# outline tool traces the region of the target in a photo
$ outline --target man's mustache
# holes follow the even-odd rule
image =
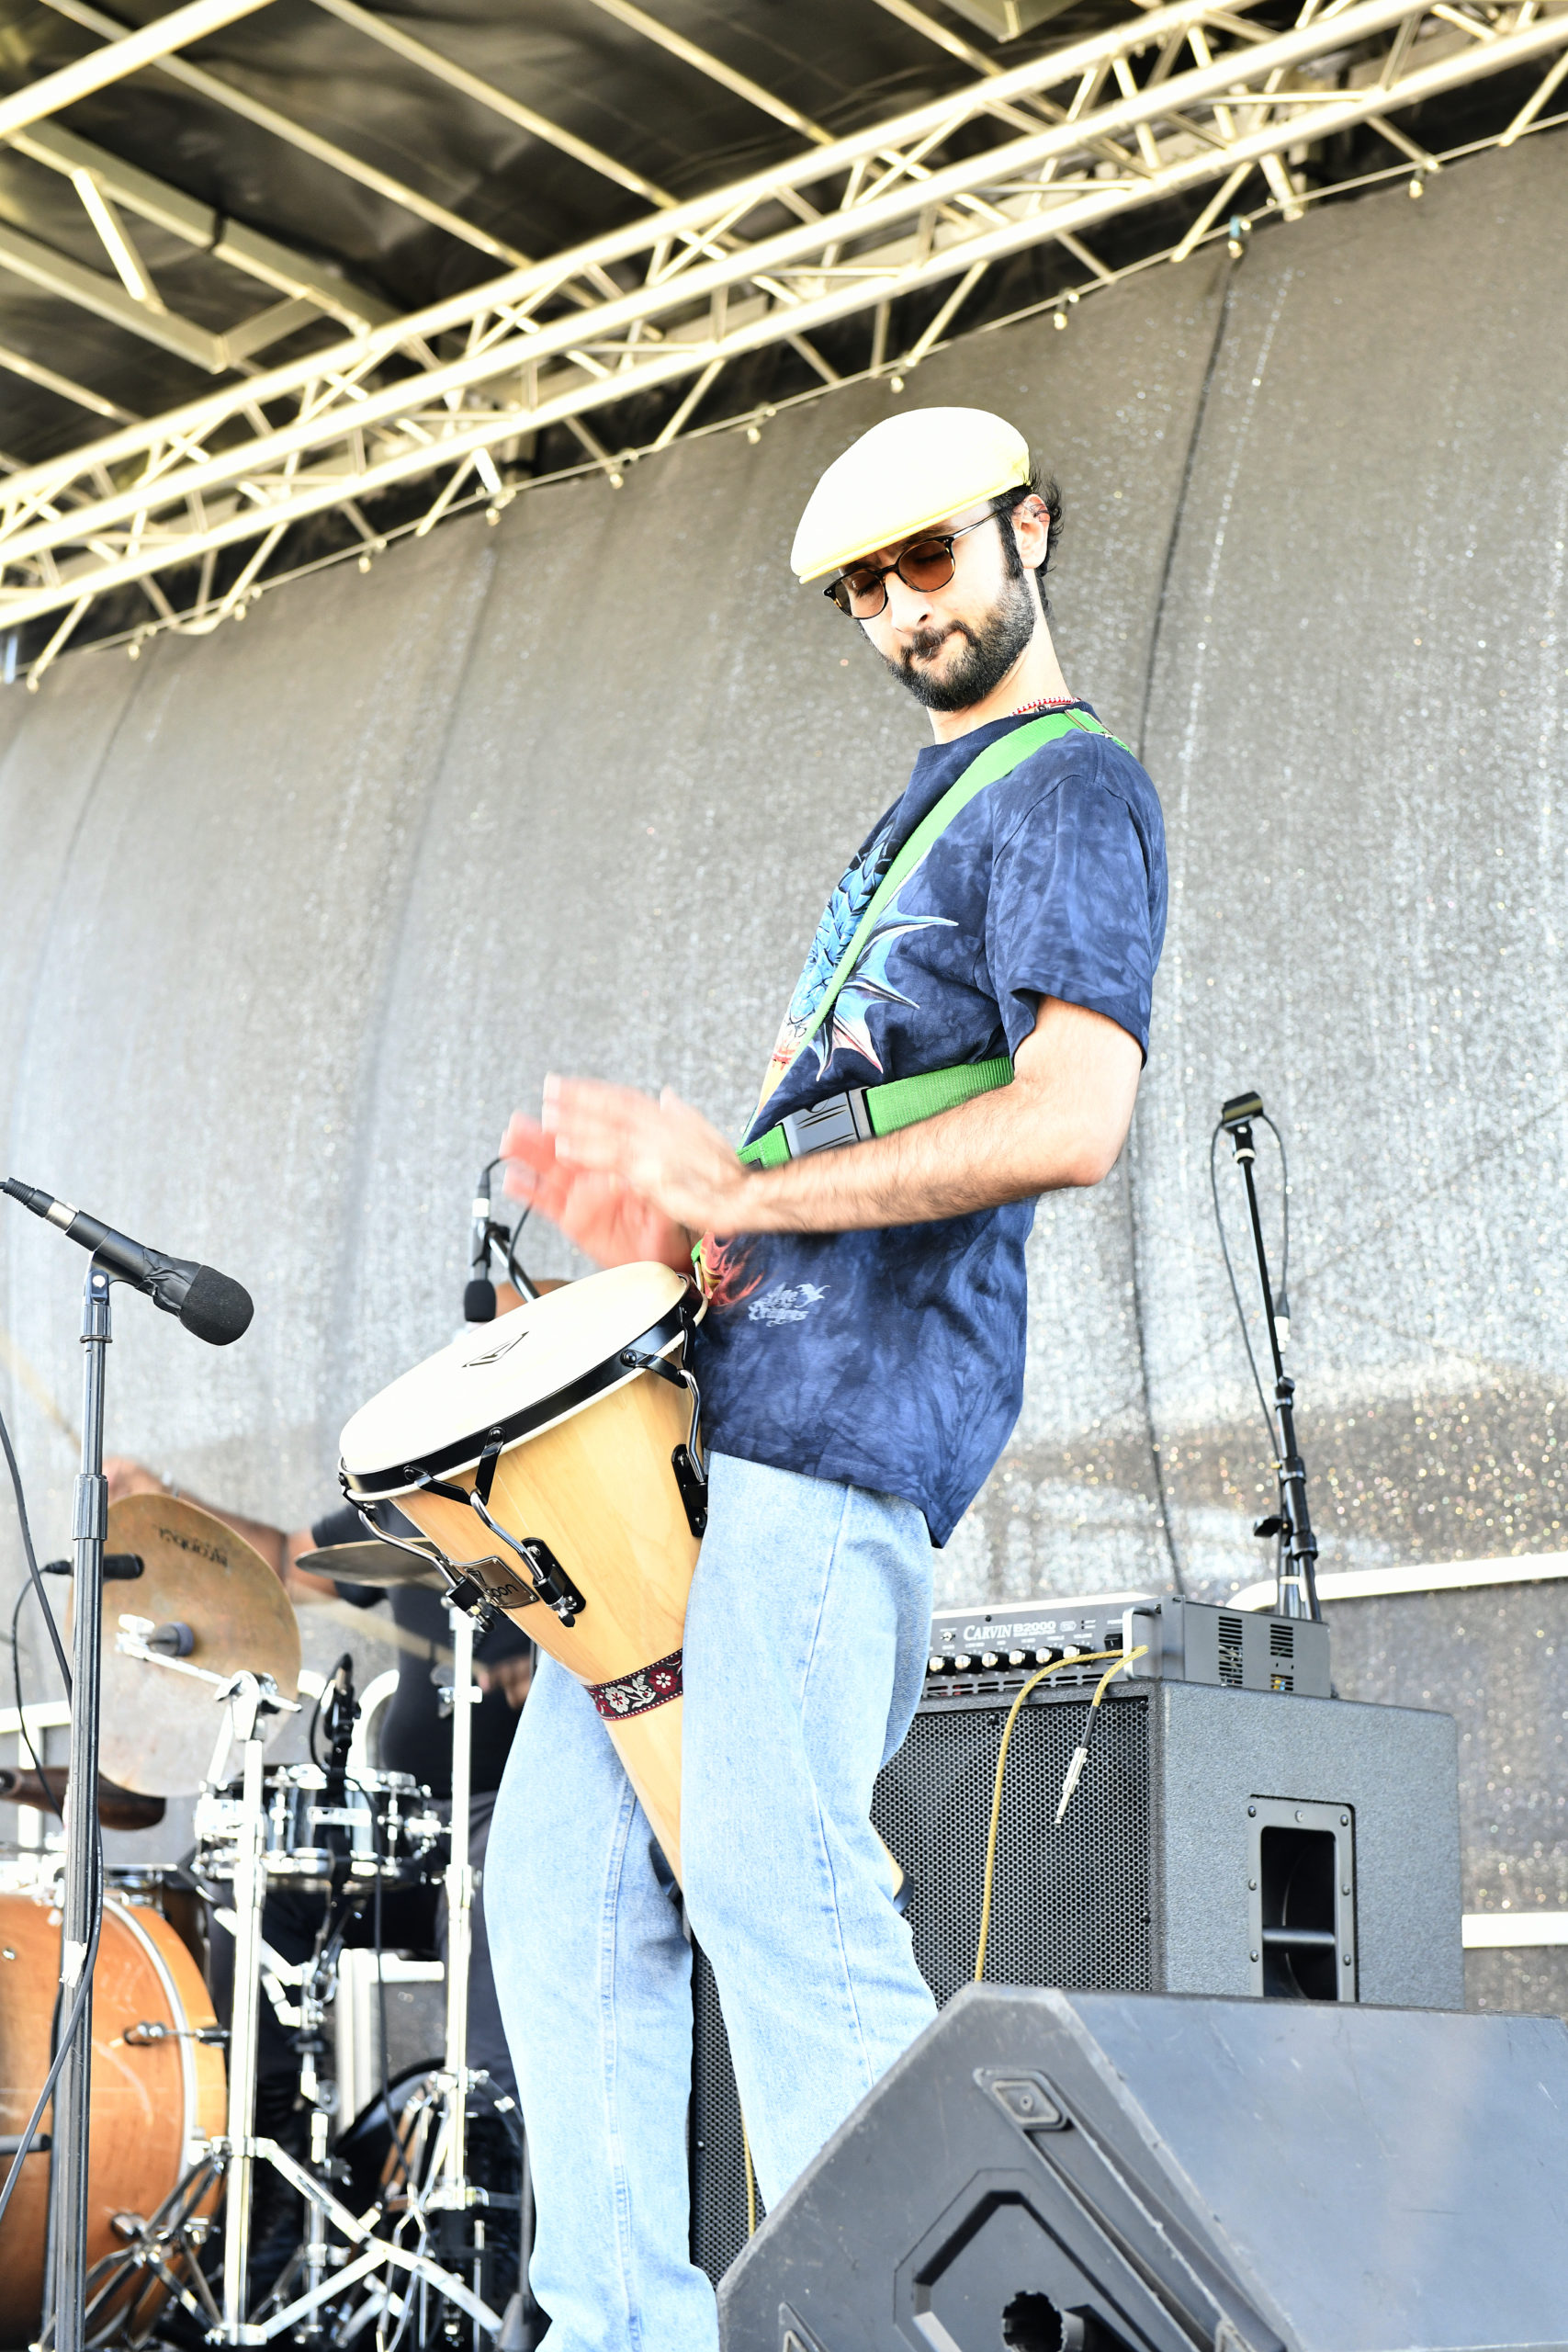
[[[898,656],[900,665],[908,668],[916,660],[928,661],[933,658],[952,636],[958,635],[968,640],[971,646],[977,647],[978,641],[975,632],[961,621],[955,620],[939,629],[920,630],[911,636]]]

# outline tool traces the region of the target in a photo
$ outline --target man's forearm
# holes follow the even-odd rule
[[[971,1214],[1053,1190],[1096,1183],[1118,1157],[1102,1137],[1017,1078],[1009,1086],[885,1137],[805,1157],[782,1167],[753,1172],[739,1195],[740,1213],[728,1229],[736,1231],[840,1231],[916,1224]]]

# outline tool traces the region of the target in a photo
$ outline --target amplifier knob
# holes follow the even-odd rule
[[[944,1659],[940,1654],[933,1654],[929,1657],[928,1669],[929,1673],[932,1675],[940,1674],[943,1670]]]
[[[994,1668],[998,1663],[998,1657],[996,1652],[988,1650],[981,1654],[981,1666],[987,1668]]]
[[[1026,1655],[1021,1649],[1012,1649],[1008,1654],[1008,1663],[1014,1667],[1026,1663]]]
[[[953,1658],[953,1665],[956,1670],[963,1672],[969,1668],[973,1661],[968,1654],[960,1653]]]
[[[1034,1651],[1034,1662],[1039,1665],[1043,1665],[1049,1663],[1052,1657],[1052,1653],[1049,1648],[1039,1648]]]

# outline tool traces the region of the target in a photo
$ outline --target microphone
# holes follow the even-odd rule
[[[470,1259],[470,1278],[465,1286],[463,1313],[466,1324],[486,1323],[495,1319],[497,1296],[490,1272],[490,1247],[491,1236],[490,1182],[491,1170],[488,1166],[478,1180],[472,1207]]]
[[[242,1285],[211,1267],[167,1257],[118,1233],[89,1215],[12,1177],[0,1182],[0,1189],[93,1253],[111,1273],[149,1295],[162,1311],[175,1315],[192,1334],[215,1347],[230,1344],[247,1330],[254,1314],[254,1302]]]

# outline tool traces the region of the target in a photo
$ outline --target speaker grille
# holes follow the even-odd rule
[[[1004,1780],[986,1974],[994,1983],[1111,1991],[1148,1989],[1152,1982],[1146,1700],[1137,1697],[1104,1704],[1088,1766],[1059,1831],[1053,1823],[1061,1786],[1089,1715],[1087,1701],[1025,1706],[1014,1728]],[[937,1704],[919,1713],[907,1741],[878,1779],[873,1820],[913,1883],[908,1914],[918,1963],[940,2005],[972,1979],[980,1926],[986,1845],[1004,1714],[1000,1708]]]
[[[749,2231],[741,2116],[728,2041],[713,1971],[700,1947],[693,1943],[694,2066],[690,2121],[691,2257],[716,2284],[745,2246]]]
[[[1059,1830],[1053,1820],[1063,1781],[1089,1715],[1084,1699],[1025,1705],[1014,1728],[1004,1782],[986,1974],[987,1983],[1109,1991],[1146,1991],[1153,1982],[1147,1698],[1140,1692],[1106,1700],[1087,1769]],[[986,1846],[1005,1705],[941,1701],[921,1707],[904,1746],[877,1780],[872,1818],[912,1883],[908,1914],[918,1964],[941,2006],[972,1978],[980,1923]],[[716,2283],[746,2245],[747,2217],[740,2116],[728,2043],[713,1973],[701,1949],[694,1949],[694,2070],[691,2117],[692,2256]]]

